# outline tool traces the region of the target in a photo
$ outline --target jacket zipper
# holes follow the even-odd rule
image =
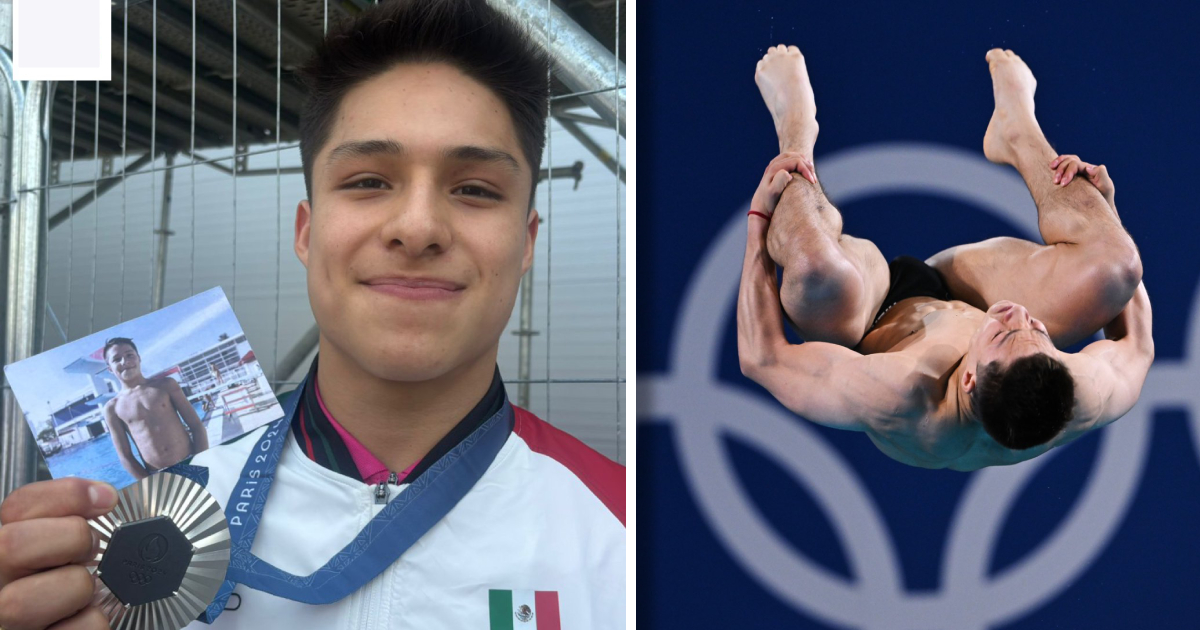
[[[396,485],[398,482],[398,474],[394,472],[390,472],[386,482],[381,482],[376,486],[375,493],[375,504],[380,505],[388,503],[389,494],[388,485]]]

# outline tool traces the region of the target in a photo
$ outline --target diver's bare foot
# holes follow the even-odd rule
[[[1034,114],[1034,96],[1036,81],[1029,67],[1013,51],[997,49],[989,50],[986,56],[993,81],[995,109],[986,131],[983,146],[985,156],[992,162],[1016,165],[1014,144],[1024,137],[1032,137],[1044,140]]]
[[[814,93],[809,80],[804,58],[797,47],[780,45],[770,48],[756,67],[755,80],[774,121],[779,139],[781,152],[798,152],[811,160],[818,131]]]

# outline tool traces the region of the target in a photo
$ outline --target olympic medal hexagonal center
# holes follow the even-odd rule
[[[101,579],[121,602],[131,606],[137,606],[170,596],[179,588],[193,555],[193,547],[171,519],[164,515],[121,525],[114,531],[98,568]]]

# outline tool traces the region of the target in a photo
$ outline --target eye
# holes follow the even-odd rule
[[[496,200],[502,199],[501,195],[498,194],[478,185],[464,185],[455,189],[455,192],[471,197],[477,197]]]
[[[358,180],[345,185],[342,187],[343,189],[358,190],[381,190],[387,187],[387,183],[378,178],[371,177]]]

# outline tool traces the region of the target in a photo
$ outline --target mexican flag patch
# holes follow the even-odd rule
[[[560,623],[558,593],[554,591],[508,590],[494,590],[489,590],[490,630],[561,630]]]

